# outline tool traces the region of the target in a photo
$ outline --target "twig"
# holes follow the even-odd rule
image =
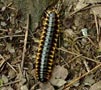
[[[100,58],[101,56],[101,55],[97,55],[99,56],[96,56],[96,58]]]
[[[80,55],[82,54],[78,55],[71,59],[68,63],[74,62],[73,61],[83,55]]]
[[[27,40],[29,27],[29,13],[27,17],[28,18],[27,21],[27,23],[25,35],[24,44],[22,56],[21,69],[23,72],[24,61],[26,49]]]
[[[89,34],[86,38],[88,39],[91,44],[96,48],[97,48],[97,47],[91,39],[88,37],[90,37]],[[75,41],[79,39],[84,38],[85,38],[84,36],[80,36],[82,37],[78,37],[73,40]]]
[[[93,61],[94,62],[98,64],[99,63],[101,63],[101,62],[98,61],[88,57],[84,56],[81,56],[87,60]]]
[[[92,45],[97,48],[97,47],[92,40],[88,37],[87,38]]]
[[[71,16],[78,12],[82,10],[86,7],[90,5],[89,4],[87,5],[86,6],[81,8],[82,9],[76,10],[69,14],[71,15],[68,16]]]
[[[65,48],[59,48],[57,49],[71,54],[85,58],[87,60],[93,61],[94,62],[98,64],[99,63],[101,63],[101,62],[97,61],[93,59],[82,55],[83,54],[78,54],[64,49]]]
[[[75,83],[77,81],[86,76],[92,72],[100,67],[101,67],[101,64],[100,64],[96,66],[88,72],[87,72],[81,76],[73,80],[68,84],[64,86],[63,90],[64,90],[68,87],[69,87]]]
[[[13,2],[11,2],[6,6],[8,7],[12,6]]]
[[[40,82],[38,82],[32,86],[30,90],[34,90],[36,86],[40,84]]]
[[[97,40],[99,43],[99,34],[98,23],[97,18],[94,12],[93,11],[95,22],[97,33]]]
[[[12,2],[8,4],[7,7],[8,8],[16,12],[17,12],[17,9],[16,9],[12,7],[11,7],[13,3],[14,2]]]
[[[60,61],[62,58],[62,62],[63,60],[65,64],[68,68],[68,64],[60,54],[60,59],[61,57]]]
[[[0,38],[1,39],[12,37],[10,35],[6,35],[1,37]],[[12,35],[13,38],[14,37],[23,37],[25,35]]]
[[[13,84],[20,82],[20,80],[15,80],[17,81],[12,81],[0,86],[0,88],[6,86]]]
[[[9,63],[7,61],[8,66],[15,72],[17,73],[17,72],[13,66]]]
[[[69,16],[71,16],[77,13],[78,12],[83,11],[81,10],[86,10],[91,8],[101,6],[101,4],[90,5],[89,7],[89,3],[88,5],[78,10],[76,10],[69,14]]]
[[[87,72],[91,71],[90,70],[88,65],[86,61],[87,60],[83,60],[83,62],[86,68]]]
[[[20,64],[18,64],[18,68],[19,74],[19,80],[22,80],[23,75]]]
[[[2,32],[6,31],[5,32],[9,30],[3,29],[0,28],[0,31],[4,31]]]
[[[0,62],[0,69],[6,61],[2,55],[0,53],[0,57],[3,61]]]

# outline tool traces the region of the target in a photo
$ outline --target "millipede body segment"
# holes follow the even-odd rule
[[[59,33],[59,25],[60,21],[59,20],[59,16],[58,12],[54,9],[50,10],[46,10],[42,24],[42,31],[40,39],[39,44],[38,52],[36,56],[36,66],[35,64],[36,72],[36,76],[38,80],[42,82],[46,82],[50,78],[54,61],[55,50],[57,46],[58,37]]]

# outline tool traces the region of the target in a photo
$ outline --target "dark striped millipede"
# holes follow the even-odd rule
[[[39,81],[44,82],[48,81],[50,79],[51,75],[54,62],[55,51],[57,46],[57,44],[59,33],[60,24],[59,15],[56,9],[52,8],[53,9],[46,10],[42,24],[42,31],[39,43],[38,51],[36,57],[36,66],[35,64],[36,72],[36,77]]]

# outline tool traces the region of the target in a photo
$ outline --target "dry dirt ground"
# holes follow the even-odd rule
[[[101,90],[101,0],[0,0],[0,90]],[[61,24],[58,44],[57,51],[58,53],[55,54],[54,65],[51,77],[49,81],[45,83],[42,83],[37,80],[35,76],[35,63],[38,46],[39,39],[41,31],[41,22],[43,14],[45,11],[45,9],[50,6],[53,7],[57,6],[60,10],[60,18]]]

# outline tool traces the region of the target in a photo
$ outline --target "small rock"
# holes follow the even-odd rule
[[[9,78],[9,79],[13,79],[16,75],[15,71],[11,69],[10,69],[8,74]]]
[[[101,81],[98,82],[92,85],[90,89],[88,90],[101,90]]]
[[[8,83],[8,79],[7,76],[3,75],[2,74],[2,79],[4,83]]]
[[[1,21],[1,26],[6,26],[7,24],[3,21]]]
[[[21,90],[28,90],[28,87],[26,85],[22,85],[24,86],[21,86]]]
[[[43,83],[45,84],[41,83],[40,82],[40,86],[41,90],[55,90],[53,86],[48,82],[49,83]]]
[[[68,74],[67,68],[66,70],[63,66],[59,66],[59,65],[55,67],[54,68],[51,79],[50,78],[50,82],[54,85],[59,87],[65,84],[67,82],[65,80]]]

